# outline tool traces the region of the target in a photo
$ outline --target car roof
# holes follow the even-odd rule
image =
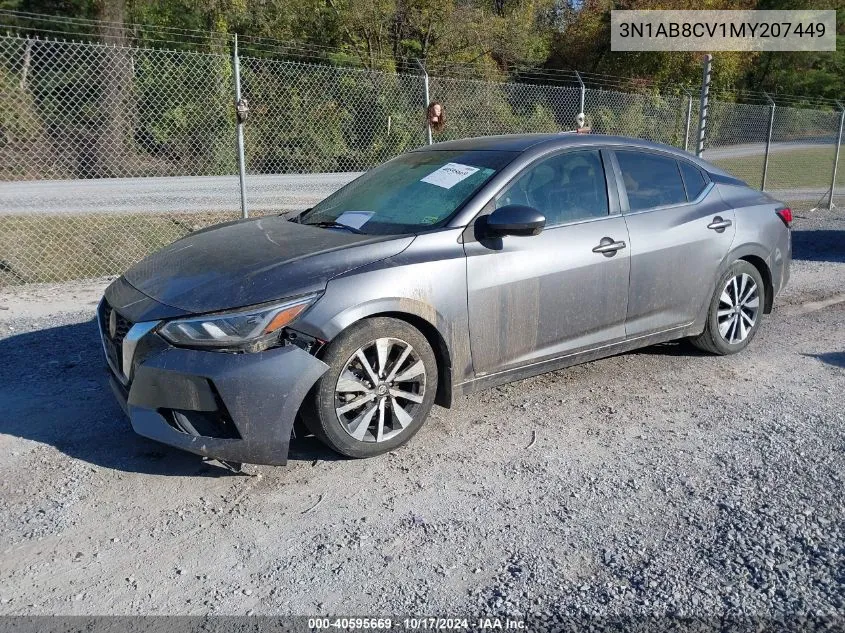
[[[618,146],[627,146],[633,149],[650,149],[670,153],[694,163],[710,173],[732,178],[730,174],[693,154],[676,147],[643,139],[599,134],[579,134],[572,132],[549,133],[511,134],[475,137],[446,141],[420,147],[413,151],[430,151],[451,150],[468,151],[477,150],[523,152],[533,150],[583,146],[601,147]]]
[[[459,150],[466,151],[477,150],[510,151],[522,152],[540,146],[553,145],[557,146],[598,145],[629,145],[633,147],[650,148],[678,153],[682,151],[670,146],[641,139],[626,137],[595,134],[577,134],[573,132],[552,133],[510,134],[467,138],[442,142],[419,148],[414,151],[437,150]]]

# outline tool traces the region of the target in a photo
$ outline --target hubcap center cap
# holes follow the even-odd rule
[[[377,386],[376,391],[377,395],[380,396],[386,396],[388,393],[389,389],[387,384],[386,383],[382,383]]]

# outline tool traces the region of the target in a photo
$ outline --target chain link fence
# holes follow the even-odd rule
[[[0,286],[116,275],[150,252],[196,229],[240,217],[233,58],[226,45],[215,53],[41,39],[11,34],[0,35]],[[308,207],[363,171],[427,142],[424,76],[244,55],[239,57],[241,89],[251,108],[244,129],[246,189],[250,214],[279,213]],[[517,132],[553,132],[572,129],[581,106],[594,133],[642,137],[694,151],[697,139],[698,97],[689,93],[627,92],[577,83],[561,85],[429,76],[429,97],[446,104],[447,126],[434,140]],[[843,117],[841,112],[711,101],[705,158],[802,209],[827,205],[845,192],[843,168],[833,190],[834,166]]]
[[[423,118],[421,114],[424,86],[422,77],[350,68],[246,57],[240,57],[242,91],[250,106],[250,114],[245,130],[247,170],[250,174],[359,172],[379,164],[424,142]]]
[[[431,77],[430,82],[431,98],[445,104],[448,124],[442,133],[435,135],[434,142],[476,136],[504,134],[508,133],[553,132],[573,128],[576,115],[579,111],[579,90],[575,88],[524,83],[497,82],[445,77]],[[424,127],[424,117],[419,124]]]
[[[767,105],[753,105],[711,101],[707,129],[707,140],[703,157],[756,187],[762,189],[800,209],[809,209],[832,205],[835,196],[845,194],[845,178],[839,169],[834,187],[835,161],[840,140],[843,113],[782,106],[771,103]]]

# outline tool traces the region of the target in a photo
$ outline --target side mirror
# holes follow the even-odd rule
[[[516,236],[535,236],[542,232],[546,222],[545,216],[537,210],[531,207],[522,205],[508,205],[497,209],[487,216],[485,230],[488,235],[497,237],[509,235]]]

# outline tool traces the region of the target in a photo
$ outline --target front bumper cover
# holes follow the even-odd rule
[[[326,364],[297,346],[290,345],[257,353],[235,354],[170,347],[159,347],[137,362],[128,388],[121,384],[111,371],[111,384],[117,398],[138,434],[165,444],[204,456],[233,462],[273,465],[286,465],[294,419],[308,391],[328,368]],[[200,434],[208,425],[179,424],[189,418],[222,420],[223,426],[236,427],[225,433]]]

